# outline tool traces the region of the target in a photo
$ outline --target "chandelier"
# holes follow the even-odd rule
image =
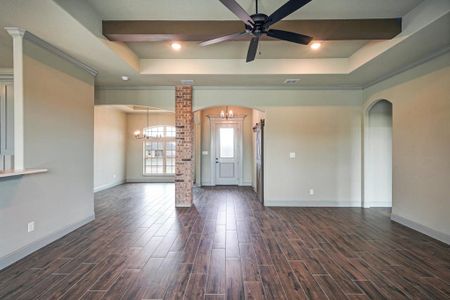
[[[136,139],[140,140],[143,139],[150,139],[150,132],[148,131],[149,125],[149,109],[147,106],[146,113],[146,127],[143,131],[142,134],[140,130],[136,130],[134,133],[135,140]]]
[[[228,119],[232,119],[234,116],[234,115],[233,111],[228,109],[228,107],[227,105],[225,111],[223,110],[221,110],[220,114],[220,118],[228,120]]]

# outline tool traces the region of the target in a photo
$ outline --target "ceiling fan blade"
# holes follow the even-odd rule
[[[240,19],[246,24],[252,27],[253,27],[254,24],[251,17],[249,15],[235,0],[218,0],[222,3]]]
[[[311,42],[313,38],[305,35],[287,31],[271,29],[267,33],[268,36],[282,40],[283,40],[300,44],[307,45]]]
[[[312,0],[289,0],[288,2],[283,5],[273,13],[270,15],[265,25],[266,27],[267,28],[277,22],[281,20],[305,5],[311,1]]]
[[[236,33],[220,37],[216,38],[200,43],[200,46],[206,46],[219,43],[237,38],[245,34],[247,34],[247,32],[239,32],[241,33]]]
[[[258,48],[259,40],[259,36],[255,36],[257,37],[253,37],[250,43],[247,55],[246,62],[250,62],[254,60],[255,59]]]

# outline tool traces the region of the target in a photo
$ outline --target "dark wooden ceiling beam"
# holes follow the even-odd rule
[[[176,40],[193,41],[201,41],[224,35],[243,31],[243,23],[239,21],[103,21],[103,35],[112,41],[135,42]],[[391,39],[400,33],[402,29],[402,23],[401,18],[393,18],[389,19],[371,19],[319,20],[295,20],[281,21],[270,28],[292,31],[312,36],[317,40],[382,40]]]

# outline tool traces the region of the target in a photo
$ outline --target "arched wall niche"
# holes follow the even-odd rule
[[[364,165],[363,198],[363,206],[367,208],[370,207],[392,207],[392,135],[393,103],[386,99],[377,99],[370,103],[364,110]]]

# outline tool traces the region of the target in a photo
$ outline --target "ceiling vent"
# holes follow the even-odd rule
[[[184,80],[182,80],[180,81],[182,85],[193,85],[194,81],[195,80],[186,79]]]
[[[286,79],[283,83],[288,85],[292,85],[296,84],[301,80],[299,79]]]

